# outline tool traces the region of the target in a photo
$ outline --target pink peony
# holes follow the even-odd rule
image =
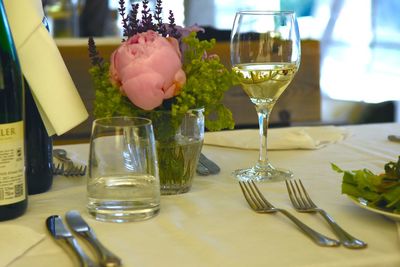
[[[174,38],[164,38],[154,31],[150,30],[146,32],[136,34],[121,44],[119,48],[111,54],[111,59],[110,74],[112,82],[120,87],[120,89],[130,100],[135,105],[145,110],[151,110],[161,105],[164,99],[171,98],[178,94],[183,85],[186,81],[186,75],[182,69],[181,56],[178,41]]]

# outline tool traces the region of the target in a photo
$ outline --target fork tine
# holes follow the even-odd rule
[[[269,202],[268,202],[264,196],[260,191],[256,185],[254,181],[250,181],[252,182],[248,183],[252,185],[252,188],[250,185],[250,187],[257,198],[259,202],[263,204],[262,206],[267,206],[269,208],[274,208],[274,206]],[[252,189],[254,188],[255,190]]]
[[[77,168],[77,166],[73,165],[70,170],[70,171],[69,175],[72,176],[76,176]]]
[[[63,175],[65,176],[69,176],[70,170],[71,170],[71,166],[68,165],[64,170]]]
[[[302,208],[306,208],[310,206],[310,203],[308,203],[306,198],[303,195],[302,191],[298,185],[298,184],[295,179],[292,184],[292,189],[293,187],[296,196],[300,205]]]
[[[57,165],[53,164],[53,174],[56,175],[61,175],[63,173],[64,169],[64,164],[62,163],[58,163]]]
[[[75,166],[74,172],[73,175],[75,176],[79,176],[80,172],[81,172],[83,167],[80,165],[79,166]]]
[[[314,207],[314,208],[318,206],[312,201],[312,200],[309,196],[307,192],[300,179],[297,181],[299,181],[300,187],[301,187],[304,194],[306,198],[310,205]]]
[[[86,170],[86,166],[80,165],[78,172],[75,174],[78,176],[83,176],[84,175]]]
[[[298,185],[298,184],[295,180],[293,181],[284,181],[286,182],[286,186],[289,194],[289,197],[295,209],[300,210],[305,210],[311,207],[311,203],[309,203],[307,198],[304,197],[302,191]]]
[[[64,174],[66,176],[72,176],[73,174],[74,168],[75,168],[73,164],[69,164],[69,165],[65,171]]]
[[[246,200],[250,206],[253,210],[257,210],[258,208],[253,199],[251,196],[250,192],[245,182],[238,181],[241,188],[243,194]]]
[[[298,203],[297,199],[294,194],[294,189],[292,184],[289,180],[289,183],[286,179],[285,181],[286,187],[289,195],[290,201],[291,199],[292,204],[296,209],[300,209],[301,208],[299,203]]]
[[[71,171],[71,176],[77,176],[77,175],[79,172],[79,167],[78,166],[74,166]]]
[[[265,208],[265,206],[262,199],[262,196],[260,196],[261,193],[259,191],[253,181],[251,181],[247,183],[247,185],[250,190],[250,195],[254,201],[260,209]]]
[[[87,166],[85,164],[84,167],[80,174],[82,176],[84,176],[86,173]]]
[[[80,165],[79,167],[76,167],[76,170],[74,174],[77,176],[79,176],[83,169],[83,166]]]

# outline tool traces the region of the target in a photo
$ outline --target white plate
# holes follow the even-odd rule
[[[396,221],[400,221],[400,214],[398,214],[386,211],[378,208],[367,206],[367,203],[368,201],[362,198],[358,198],[358,200],[356,197],[348,196],[350,200],[352,200],[354,203],[362,208],[366,209],[371,211],[385,216],[391,219]]]

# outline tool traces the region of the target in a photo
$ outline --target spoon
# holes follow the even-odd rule
[[[72,163],[72,160],[71,159],[67,157],[67,153],[66,150],[62,149],[53,149],[53,156],[61,161],[69,163]]]

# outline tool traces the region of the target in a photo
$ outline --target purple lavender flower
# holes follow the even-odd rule
[[[204,33],[205,32],[204,28],[199,27],[197,24],[196,24],[187,27],[175,26],[177,30],[181,35],[180,39],[181,39],[188,36],[191,32],[196,32],[196,33],[200,31]]]

